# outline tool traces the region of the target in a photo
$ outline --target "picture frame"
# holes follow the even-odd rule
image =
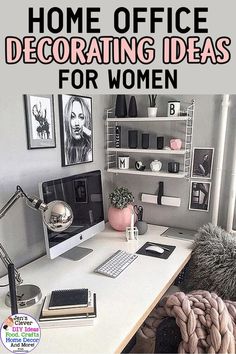
[[[53,96],[51,95],[26,94],[24,96],[24,101],[26,117],[27,144],[27,148],[29,149],[56,148],[55,123]]]
[[[208,147],[205,148],[201,147],[195,147],[193,150],[192,166],[191,173],[191,178],[211,179],[212,175],[213,164],[214,154],[214,148]]]
[[[60,136],[61,134],[61,149],[62,167],[84,163],[93,162],[93,133],[92,110],[92,97],[63,94],[58,96],[59,102]]]
[[[189,210],[202,211],[208,212],[209,210],[210,201],[211,187],[211,182],[207,182],[204,180],[200,180],[202,181],[191,181],[190,188],[189,209]]]

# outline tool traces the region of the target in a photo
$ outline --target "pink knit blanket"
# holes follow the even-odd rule
[[[161,321],[167,317],[174,317],[181,332],[182,340],[179,346],[178,352],[182,354],[187,353],[223,353],[235,354],[236,324],[236,302],[228,301],[224,301],[214,293],[210,293],[206,291],[196,291],[188,294],[182,292],[178,292],[166,298],[153,310],[139,330],[137,334],[137,343],[131,352],[142,353],[153,353],[155,346],[156,330]]]

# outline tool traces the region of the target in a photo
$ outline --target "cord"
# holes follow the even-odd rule
[[[6,284],[4,285],[0,285],[0,287],[6,287],[10,284]]]

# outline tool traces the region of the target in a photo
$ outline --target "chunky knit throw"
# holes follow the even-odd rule
[[[181,333],[182,341],[180,342],[178,352],[182,354],[187,353],[226,353],[235,354],[236,322],[236,302],[228,301],[224,301],[214,293],[210,293],[207,291],[196,291],[188,294],[182,292],[178,292],[168,297],[163,299],[162,303],[155,308],[138,331],[137,338],[137,343],[132,352],[153,353],[155,348],[156,331],[158,326],[165,317],[174,317]]]

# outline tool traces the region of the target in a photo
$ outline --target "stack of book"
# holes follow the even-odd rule
[[[96,294],[87,289],[70,289],[68,290],[60,290],[52,291],[52,293],[45,297],[39,317],[39,323],[42,328],[56,327],[73,326],[84,326],[93,325],[95,319],[97,315],[96,302]]]

